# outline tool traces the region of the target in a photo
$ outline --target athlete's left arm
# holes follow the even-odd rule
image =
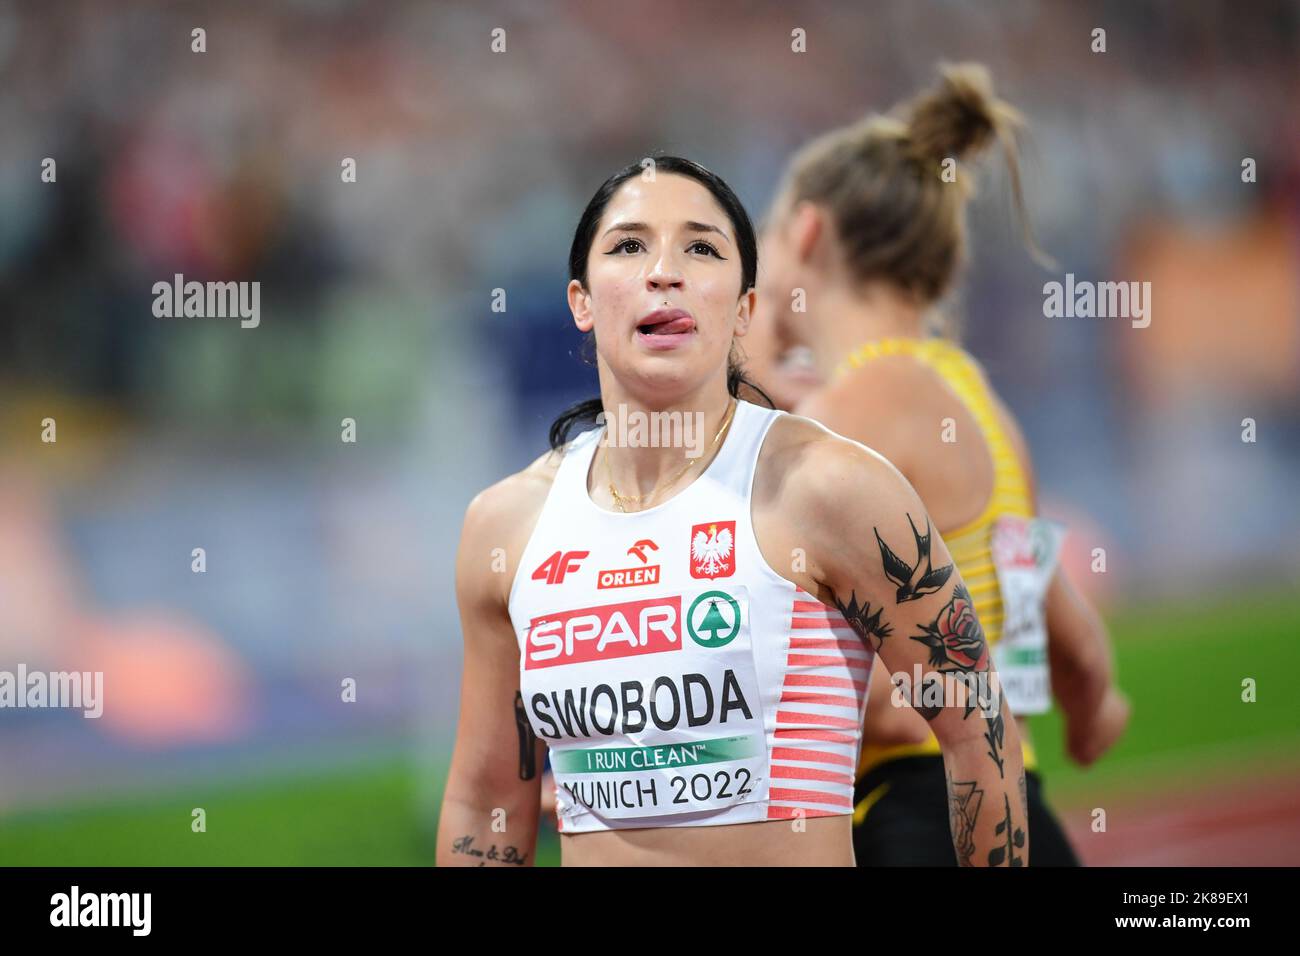
[[[954,851],[960,865],[1024,866],[1030,857],[1025,785],[1018,728],[1007,705],[971,597],[920,500],[906,479],[883,457],[855,442],[830,434],[806,445],[795,470],[797,520],[809,540],[808,569],[856,631],[877,653],[877,665],[888,668],[894,706],[913,706],[929,723],[943,750]]]

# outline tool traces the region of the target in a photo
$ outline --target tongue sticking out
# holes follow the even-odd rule
[[[665,322],[644,326],[639,330],[646,334],[676,334],[690,331],[693,327],[693,319],[683,316]]]

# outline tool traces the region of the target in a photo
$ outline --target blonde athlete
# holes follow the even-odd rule
[[[931,541],[940,530],[967,585],[1017,715],[1043,712],[1054,695],[1064,713],[1070,755],[1082,765],[1094,761],[1123,732],[1129,705],[1116,688],[1104,625],[1055,564],[1061,528],[1037,519],[1031,464],[1021,432],[974,359],[948,338],[926,336],[926,326],[937,301],[950,289],[965,252],[964,212],[970,179],[956,164],[996,138],[1006,150],[1018,209],[1021,201],[1012,133],[1020,117],[994,96],[986,70],[970,64],[944,69],[941,84],[888,117],[876,116],[826,134],[799,151],[785,175],[765,230],[760,322],[779,329],[780,343],[758,357],[764,364],[791,340],[812,348],[825,384],[798,403],[796,411],[882,453],[901,470],[926,503],[934,523],[916,522],[901,539],[872,539],[900,606],[925,597],[927,572],[937,565]],[[891,697],[889,675],[876,668],[857,773],[855,835],[858,865],[952,863],[947,835],[954,794],[945,795],[940,743],[923,717]],[[1078,864],[1073,850],[1044,802],[1026,725],[1020,725],[1036,864]]]
[[[755,301],[756,239],[744,208],[724,181],[691,161],[661,156],[649,171],[636,163],[609,177],[582,214],[570,254],[569,304],[578,330],[594,333],[601,395],[561,415],[550,431],[552,452],[476,496],[467,510],[458,554],[456,583],[465,645],[460,720],[439,826],[440,864],[531,864],[538,825],[541,757],[548,746],[555,775],[563,862],[567,865],[852,865],[853,771],[873,663],[918,675],[917,697],[940,744],[953,810],[948,852],[971,865],[1023,865],[1030,860],[1020,743],[964,583],[938,533],[928,535],[928,572],[904,601],[881,558],[879,540],[903,553],[931,519],[905,479],[883,457],[808,420],[742,399],[734,342],[747,331]],[[672,442],[646,441],[646,422],[673,422]],[[575,423],[602,413],[603,425],[569,437]]]

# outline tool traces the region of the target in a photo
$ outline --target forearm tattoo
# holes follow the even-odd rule
[[[928,647],[928,663],[933,672],[926,677],[927,683],[949,680],[941,675],[952,675],[966,684],[965,717],[979,708],[988,722],[984,737],[1000,778],[1005,780],[1005,693],[998,687],[996,708],[991,708],[992,689],[985,683],[992,671],[988,645],[971,596],[964,584],[958,584],[931,624],[920,624],[921,633],[910,636]],[[896,588],[896,604],[903,604],[941,591],[954,572],[953,562],[935,569],[931,559],[932,531],[928,516],[924,535],[908,513],[918,556],[913,564],[901,559],[874,528],[886,577]],[[972,866],[977,849],[976,830],[985,791],[979,787],[977,780],[955,781],[945,769],[952,839],[959,866]],[[1004,815],[994,829],[1003,842],[988,851],[988,866],[1024,866],[1027,837],[1024,828],[1015,826],[1011,813],[1009,792],[1004,792]],[[848,606],[835,602],[861,635],[880,626],[880,610],[869,616],[869,604],[859,607],[854,594]],[[913,706],[928,722],[936,718],[945,708],[928,704]],[[1022,769],[1018,782],[1020,804],[1027,820],[1026,780]],[[930,699],[923,689],[921,699]]]
[[[465,855],[478,860],[478,866],[486,866],[488,862],[522,866],[527,864],[527,855],[511,844],[500,848],[493,842],[486,851],[474,847],[475,836],[467,834],[455,840],[452,846],[452,854]]]
[[[988,857],[989,866],[999,866],[1006,862],[1012,867],[1024,866],[1024,856],[1016,856],[1016,849],[1024,850],[1026,840],[1025,829],[1015,827],[1012,820],[1008,794],[1004,794],[1004,818],[995,826],[995,833],[1003,836],[1005,843],[990,850]]]
[[[953,782],[950,772],[946,772],[950,817],[950,827],[959,865],[968,867],[973,865],[972,860],[975,850],[975,827],[984,792],[977,787],[976,781]]]
[[[1004,761],[1002,755],[1005,739],[1005,693],[999,689],[999,703],[995,714],[991,716],[986,715],[987,729],[984,735],[989,745],[989,754],[998,768],[1000,778],[1004,779]],[[1021,782],[1023,787],[1023,775]]]
[[[536,747],[537,739],[527,715],[521,692],[517,690],[514,702],[515,717],[519,742],[519,776],[521,780],[530,780],[537,776],[536,755]]]
[[[927,705],[923,703],[914,703],[913,708],[928,722],[933,721],[943,710],[943,705]],[[925,685],[923,681],[923,688],[921,696],[923,701],[925,698]],[[942,694],[942,685],[940,685],[940,691]]]

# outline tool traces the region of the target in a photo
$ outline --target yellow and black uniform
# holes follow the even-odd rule
[[[988,645],[995,646],[1002,634],[1003,604],[991,551],[992,526],[1001,516],[1033,517],[1034,511],[1027,476],[999,420],[988,386],[976,361],[955,344],[943,339],[886,339],[869,342],[851,353],[836,371],[837,376],[886,355],[909,354],[930,367],[940,375],[974,417],[994,462],[994,484],[988,503],[978,517],[959,528],[940,531],[973,600]],[[865,736],[856,771],[854,837],[858,865],[955,865],[941,748],[932,732],[921,744],[880,744]],[[1079,865],[1059,824],[1042,801],[1037,759],[1031,743],[1021,735],[1029,810],[1029,827],[1032,865]]]

